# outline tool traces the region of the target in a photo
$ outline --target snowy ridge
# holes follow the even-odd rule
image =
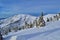
[[[45,15],[44,18],[45,22],[47,19],[48,18],[52,17],[58,14],[47,14],[49,15]]]
[[[36,19],[36,17],[28,15],[20,14],[18,15],[16,15],[8,18],[0,21],[1,24],[0,25],[2,27],[4,27],[11,24],[12,23],[20,21],[20,24],[23,24],[25,21],[30,22],[31,22]]]
[[[13,16],[6,19],[0,21],[0,27],[7,27],[11,25],[11,24],[17,26],[15,24],[19,25],[20,26],[24,25],[25,20],[27,23],[33,22],[36,18],[40,18],[38,17],[37,17],[29,15],[22,14],[18,14],[18,15]],[[49,14],[44,16],[44,20],[46,21],[48,17],[49,18],[55,16],[57,14]]]

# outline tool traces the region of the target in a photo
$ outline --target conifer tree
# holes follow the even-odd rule
[[[29,28],[30,25],[25,21],[25,28]]]
[[[33,26],[36,26],[36,20],[33,21]]]
[[[51,16],[50,19],[51,22],[53,20]]]
[[[47,22],[49,22],[49,18],[47,18]]]
[[[30,28],[34,27],[33,26],[33,25],[30,21]]]
[[[9,29],[9,32],[11,32],[11,29]]]
[[[42,12],[40,17],[39,20],[39,25],[41,26],[45,26],[45,22],[43,18],[43,12]]]
[[[59,15],[60,17],[60,12]]]
[[[56,14],[56,19],[59,20],[58,16]]]

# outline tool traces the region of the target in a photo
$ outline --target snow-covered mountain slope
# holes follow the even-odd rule
[[[46,22],[47,18],[48,18],[58,15],[56,14],[48,14],[44,16],[44,19]]]
[[[35,28],[26,29],[16,32],[10,33],[6,36],[2,36],[4,37],[4,40],[14,40],[12,39],[17,40],[60,40],[60,21],[55,21],[57,22],[52,22],[46,23],[46,26],[45,27]]]
[[[16,15],[8,18],[0,21],[0,27],[8,27],[19,26],[19,27],[23,25],[24,25],[25,21],[28,23],[33,22],[36,18],[40,18],[38,17],[33,16],[22,14],[18,14],[20,15]],[[49,14],[44,16],[44,20],[46,21],[48,17],[49,18],[55,16],[57,14]]]
[[[18,14],[20,15],[16,15],[8,18],[0,21],[0,27],[4,27],[15,26],[20,26],[24,24],[26,20],[27,23],[29,23],[35,20],[36,18],[36,17],[28,15],[22,14]]]

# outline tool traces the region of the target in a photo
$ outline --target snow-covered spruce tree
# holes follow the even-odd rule
[[[59,20],[59,19],[58,15],[55,15],[53,19],[53,21],[55,21]]]
[[[60,13],[58,13],[59,19],[60,17]]]
[[[49,20],[52,21],[53,21],[52,17],[50,17]]]
[[[31,25],[38,27],[38,22],[37,17],[33,22],[33,24]]]
[[[40,17],[39,18],[38,23],[39,21],[39,26],[42,27],[40,26],[45,26],[45,22],[43,18],[43,12],[42,12]]]
[[[27,28],[27,22],[25,20],[25,24],[24,29]]]
[[[38,24],[38,20],[36,18],[36,27],[40,26]]]
[[[58,15],[56,15],[56,19],[59,20]]]
[[[30,20],[30,23],[28,23],[25,21],[24,29],[31,28],[33,27],[33,24]]]
[[[18,31],[18,27],[14,27],[13,29],[16,33]]]
[[[14,27],[11,27],[11,32],[17,32],[18,28],[19,27],[14,26],[16,27],[12,26]]]
[[[24,29],[30,28],[29,24],[25,21]]]
[[[33,21],[33,26],[36,26],[36,20]]]
[[[31,22],[31,20],[29,25],[31,29],[33,26],[33,24]]]
[[[49,22],[49,18],[47,18],[47,22]]]
[[[9,32],[11,32],[11,29],[9,27]]]
[[[60,13],[58,13],[58,18],[60,21]]]
[[[18,30],[19,30],[23,29],[19,27]]]

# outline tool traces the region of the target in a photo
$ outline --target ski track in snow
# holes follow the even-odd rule
[[[60,28],[55,28],[57,29],[48,30],[43,32],[39,32],[31,34],[22,35],[18,36],[13,36],[9,39],[9,38],[5,40],[26,40],[27,40],[34,37],[39,35],[42,36],[46,36],[54,32],[59,31],[60,31]]]
[[[17,37],[17,40],[27,40],[34,37],[39,35],[46,36],[54,32],[59,31],[60,31],[60,28],[55,28],[57,29],[48,30],[48,31],[35,33],[26,35],[22,35]]]

